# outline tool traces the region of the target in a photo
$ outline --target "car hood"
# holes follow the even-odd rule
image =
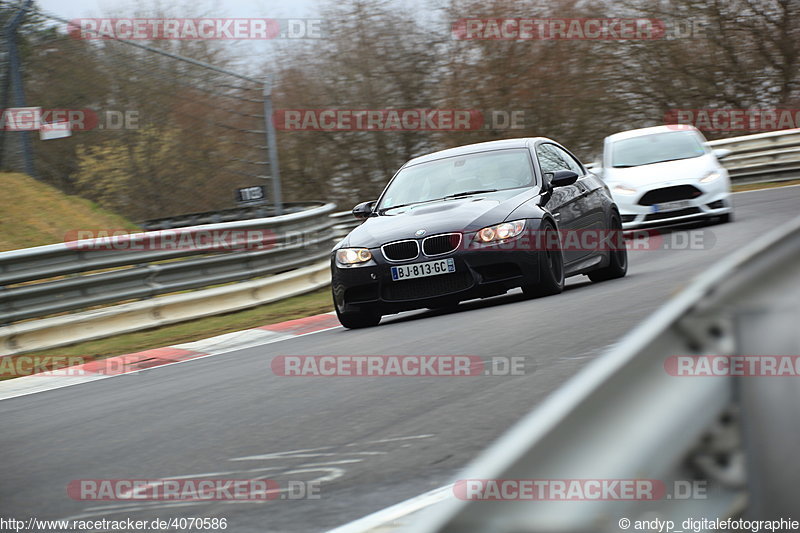
[[[418,230],[425,230],[425,236],[449,232],[462,232],[477,231],[483,227],[505,221],[510,213],[521,204],[537,196],[538,191],[534,189],[513,189],[481,194],[463,198],[444,200],[407,206],[390,210],[385,214],[368,218],[365,222],[353,230],[341,245],[364,247],[376,247],[391,241],[413,238]]]
[[[719,170],[719,164],[711,153],[706,155],[694,158],[663,162],[628,168],[604,168],[604,180],[609,183],[618,183],[639,186],[675,182],[684,182],[698,179],[704,176],[710,171]]]

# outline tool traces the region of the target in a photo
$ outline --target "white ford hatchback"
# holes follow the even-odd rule
[[[605,138],[602,165],[602,174],[620,211],[624,230],[660,224],[688,222],[698,219],[714,218],[727,223],[732,217],[729,174],[718,161],[731,153],[727,150],[711,150],[700,132],[691,126],[669,125],[620,132]]]

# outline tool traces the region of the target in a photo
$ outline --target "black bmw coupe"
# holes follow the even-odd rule
[[[333,248],[331,260],[333,297],[338,318],[346,328],[376,326],[384,315],[417,308],[439,308],[452,306],[463,300],[498,295],[518,286],[529,296],[544,296],[562,292],[565,277],[585,274],[594,282],[623,277],[627,270],[627,252],[621,241],[621,218],[607,187],[564,147],[549,139],[538,137],[486,142],[439,151],[410,160],[399,169],[377,200],[358,204],[352,214],[364,221]]]

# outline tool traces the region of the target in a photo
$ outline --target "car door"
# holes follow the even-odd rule
[[[601,179],[592,173],[587,171],[576,157],[562,147],[556,147],[572,170],[580,176],[575,185],[580,189],[581,197],[578,201],[582,214],[582,227],[600,230],[605,228],[607,224],[605,213],[607,198],[604,185]]]
[[[545,206],[553,215],[556,220],[560,230],[571,231],[580,228],[582,221],[582,215],[580,203],[583,190],[576,184],[554,188],[552,194]],[[536,154],[542,173],[555,172],[559,170],[573,170],[565,157],[566,153],[557,146],[551,143],[541,143],[536,148]],[[568,246],[563,249],[564,259],[566,264],[574,263],[582,258],[586,254],[575,246]]]

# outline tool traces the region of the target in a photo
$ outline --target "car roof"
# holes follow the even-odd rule
[[[502,149],[523,148],[528,148],[538,141],[542,141],[555,142],[543,137],[528,137],[526,138],[519,138],[491,141],[460,146],[439,151],[423,155],[410,160],[402,166],[404,167],[435,160],[449,157]]]
[[[623,131],[606,137],[606,141],[616,141],[624,139],[660,133],[684,131],[698,131],[693,126],[687,125],[664,125],[660,126],[650,127]]]

